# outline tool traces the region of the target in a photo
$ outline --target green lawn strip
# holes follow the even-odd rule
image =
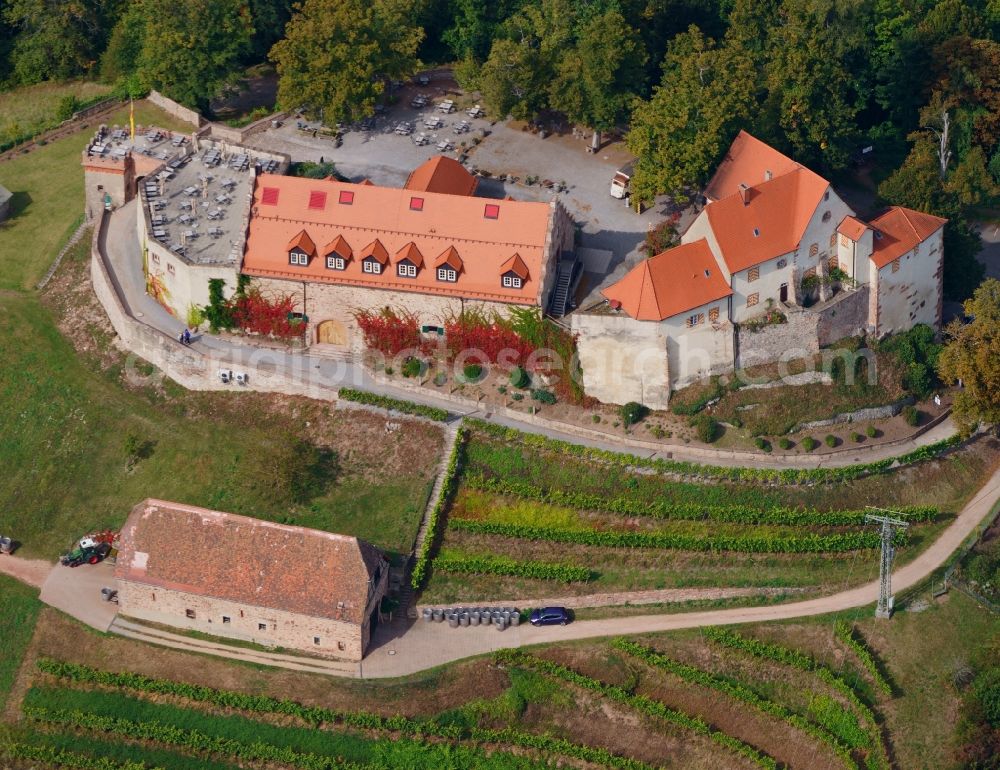
[[[758,640],[724,628],[709,627],[701,630],[705,637],[723,646],[741,651],[755,657],[769,660],[811,673],[847,700],[865,723],[870,741],[876,750],[868,756],[868,768],[886,770],[891,766],[880,723],[871,707],[861,699],[855,689],[830,669],[807,655],[783,646]],[[838,726],[830,720],[840,716],[830,709],[832,701],[816,701],[813,714],[821,723],[826,716],[826,725],[832,732],[839,733]]]
[[[671,708],[660,702],[642,695],[635,695],[621,688],[584,675],[566,667],[528,654],[518,649],[504,649],[496,652],[494,656],[498,663],[526,668],[546,674],[599,694],[648,716],[664,720],[704,736],[740,756],[749,760],[760,767],[776,770],[778,766],[775,760],[749,744],[714,728],[699,718]]]
[[[0,612],[2,616],[3,631],[0,646],[0,703],[5,702],[14,682],[28,644],[33,634],[37,617],[42,605],[38,599],[38,590],[5,575],[0,575]]]
[[[753,553],[818,553],[841,552],[878,548],[880,544],[878,532],[853,532],[830,534],[777,535],[705,536],[658,532],[626,532],[606,530],[582,530],[488,522],[454,518],[449,520],[449,528],[458,531],[523,539],[568,543],[600,547],[674,549],[692,551],[727,551]],[[488,571],[497,574],[535,577],[524,572],[485,570],[444,566],[440,555],[435,561],[435,568],[453,571],[477,572]],[[905,536],[896,540],[897,546],[906,545]],[[450,565],[454,560],[445,559],[445,564]]]
[[[706,477],[734,481],[764,481],[791,484],[849,480],[890,471],[896,466],[910,464],[935,457],[948,449],[959,445],[962,441],[957,435],[898,456],[868,463],[839,467],[792,469],[775,469],[756,467],[731,467],[715,466],[658,458],[646,458],[591,447],[524,432],[472,418],[466,418],[466,422],[477,431],[510,444],[518,444],[561,454],[597,461],[619,467],[646,468],[660,472]]]
[[[351,388],[341,388],[338,392],[338,397],[344,400],[384,408],[401,413],[425,417],[436,421],[443,422],[448,420],[449,414],[447,410],[381,395]]]
[[[34,732],[20,737],[20,745],[29,747],[36,752],[76,757],[96,763],[104,762],[113,767],[143,767],[161,770],[189,770],[192,765],[192,757],[151,746],[138,745],[134,743],[96,740],[89,736],[60,732]],[[238,770],[238,765],[199,757],[197,770]],[[86,767],[86,765],[64,764],[70,766]]]
[[[644,662],[653,667],[665,670],[686,681],[719,691],[766,714],[778,718],[830,747],[842,761],[845,767],[857,770],[858,765],[851,754],[851,748],[843,743],[833,734],[783,705],[764,697],[743,683],[719,676],[673,659],[653,649],[622,638],[617,638],[611,643],[615,648]]]
[[[450,741],[473,741],[514,746],[573,757],[620,770],[647,770],[644,763],[615,755],[604,749],[577,744],[558,737],[523,732],[510,728],[496,729],[454,725],[410,719],[403,716],[385,717],[367,712],[338,711],[316,706],[306,706],[288,699],[277,699],[262,695],[253,695],[149,677],[128,672],[120,673],[104,671],[83,665],[41,658],[36,664],[41,671],[66,681],[132,690],[139,692],[171,695],[224,708],[230,708],[248,712],[285,715],[296,717],[313,726],[340,725],[362,730],[389,732],[418,737],[432,736]]]
[[[440,523],[455,491],[458,476],[463,465],[464,449],[468,433],[464,427],[460,427],[453,447],[448,459],[438,499],[429,516],[423,541],[421,542],[415,563],[411,573],[411,584],[415,589],[420,587],[426,578],[431,556],[440,536]]]
[[[475,555],[464,554],[450,550],[443,550],[433,561],[433,569],[444,572],[506,576],[512,576],[569,583],[574,582],[585,582],[592,579],[593,573],[589,568],[571,565],[511,559],[503,556]]]
[[[869,649],[858,635],[857,630],[842,620],[836,622],[834,629],[836,637],[847,647],[852,651],[872,678],[878,688],[886,695],[891,697],[893,693],[892,685],[885,676],[882,668],[878,664]]]
[[[737,505],[701,504],[693,502],[673,502],[661,499],[645,500],[624,496],[608,497],[604,495],[557,488],[546,488],[515,478],[497,475],[488,477],[478,470],[471,470],[463,474],[462,485],[475,490],[576,509],[655,518],[704,521],[754,525],[767,524],[790,526],[845,526],[865,524],[866,510],[838,510],[822,511],[776,505],[761,507]],[[904,506],[898,509],[912,522],[930,522],[940,513],[933,506]]]

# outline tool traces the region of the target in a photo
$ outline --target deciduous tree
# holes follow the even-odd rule
[[[406,0],[305,0],[297,8],[286,28],[286,36],[273,47],[269,57],[275,62],[279,76],[278,101],[285,108],[304,106],[318,114],[328,123],[353,121],[371,115],[387,81],[408,76],[417,68],[416,51],[425,33],[413,23]]]
[[[32,84],[47,80],[62,80],[85,73],[91,68],[102,37],[95,3],[84,0],[53,3],[46,0],[11,0],[2,11],[3,18],[16,31],[11,55],[14,79],[21,84]]]
[[[981,423],[1000,424],[1000,281],[988,278],[975,292],[972,298],[965,303],[965,312],[973,321],[964,325],[957,321],[946,328],[947,343],[939,358],[939,373],[943,381],[951,384],[961,381],[964,387],[956,396],[954,403],[954,415],[960,426],[968,433]]]

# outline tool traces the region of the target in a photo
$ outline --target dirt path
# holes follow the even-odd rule
[[[15,555],[0,555],[0,572],[40,589],[54,566],[55,565],[44,560],[28,559],[22,558]]]

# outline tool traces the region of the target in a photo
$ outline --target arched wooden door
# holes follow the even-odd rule
[[[346,326],[342,322],[335,320],[327,320],[318,324],[317,329],[317,342],[319,343],[346,346],[348,341]]]

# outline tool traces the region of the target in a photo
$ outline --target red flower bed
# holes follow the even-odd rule
[[[503,352],[503,362],[512,365],[523,365],[535,347],[512,330],[497,323],[484,323],[479,319],[467,319],[457,318],[446,322],[445,329],[448,348],[452,356],[457,356],[466,351],[478,351],[478,353],[468,358],[468,362],[489,363],[496,363]]]
[[[407,313],[398,314],[389,308],[384,308],[381,312],[361,311],[355,312],[355,318],[364,337],[366,347],[378,351],[387,356],[394,356],[403,350],[414,349],[425,351],[430,346],[421,336],[419,323],[415,316]]]
[[[301,336],[303,329],[302,322],[297,319],[293,321],[290,314],[294,311],[294,302],[291,296],[285,296],[274,300],[270,300],[262,296],[259,290],[253,289],[242,296],[238,296],[233,307],[233,319],[236,326],[246,332],[273,336],[286,339]]]

